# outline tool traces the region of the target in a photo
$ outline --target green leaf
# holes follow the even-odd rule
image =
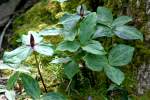
[[[130,26],[128,26],[122,25],[124,26],[120,26],[116,27],[115,31],[114,31],[117,36],[124,39],[129,40],[138,39],[143,40],[143,37],[142,33],[135,28]]]
[[[22,35],[22,44],[25,45],[30,45],[30,35],[32,34],[34,38],[34,43],[37,44],[41,42],[42,42],[43,38],[44,37],[42,37],[37,33],[33,31],[29,31],[27,35]]]
[[[72,60],[71,59],[70,57],[65,57],[67,58],[57,58],[51,61],[51,63],[58,64],[62,63],[66,63]]]
[[[18,72],[16,71],[26,73],[30,73],[29,68],[30,67],[27,67],[21,64],[17,64],[7,63],[2,63],[4,64],[0,64],[0,69],[5,70],[12,70]]]
[[[84,58],[84,60],[86,64],[87,67],[93,71],[101,71],[104,67],[108,66],[108,61],[106,57],[101,55],[99,55],[87,54]]]
[[[95,33],[96,29],[96,20],[97,18],[96,13],[92,13],[90,14],[85,18],[81,21],[79,29],[79,38],[81,43],[84,44],[89,40],[90,40],[91,36]]]
[[[67,100],[64,96],[58,93],[51,92],[53,93],[48,93],[44,95],[43,94],[42,100]]]
[[[117,86],[119,85],[114,84],[110,84],[109,89],[108,87],[107,91],[112,91],[120,87]]]
[[[14,66],[14,68],[6,64],[0,64],[0,70],[7,70],[5,69],[10,70],[14,70],[12,69],[19,67],[17,66],[18,67]]]
[[[62,33],[62,29],[60,28],[56,28],[52,27],[54,28],[45,29],[39,32],[39,35],[46,36],[53,36],[60,35]]]
[[[71,30],[63,30],[63,33],[62,33],[64,37],[64,40],[69,41],[73,41],[75,38],[77,33],[77,29],[75,28]]]
[[[118,26],[123,25],[131,21],[132,21],[132,17],[126,16],[120,16],[118,17],[113,21],[112,26]]]
[[[93,38],[104,37],[102,36],[111,37],[114,35],[112,31],[109,27],[101,25],[99,25],[98,24],[97,29],[93,37]]]
[[[22,79],[23,86],[27,94],[31,96],[33,99],[38,100],[40,98],[40,94],[41,94],[39,86],[37,81],[30,76],[26,74],[21,73],[23,74],[19,75],[21,76],[21,81]]]
[[[66,14],[68,13],[64,14],[64,16],[60,19],[60,23],[63,24],[65,30],[70,30],[76,27],[77,24],[80,18],[81,17],[75,14]]]
[[[52,45],[50,44],[42,43],[34,46],[34,50],[39,53],[47,56],[52,56],[54,52],[52,48]]]
[[[108,66],[109,67],[105,67],[104,70],[108,78],[112,81],[118,85],[120,85],[124,79],[124,73],[118,69],[114,67]]]
[[[19,77],[20,72],[19,74],[19,72],[16,72],[8,79],[7,84],[7,89],[10,90],[14,88],[16,82]]]
[[[64,72],[69,79],[71,80],[74,76],[76,74],[79,72],[79,68],[78,64],[74,61],[72,61],[66,64],[64,64]]]
[[[75,38],[77,34],[77,24],[80,18],[80,16],[73,14],[66,14],[61,18],[60,23],[63,24],[64,28],[63,33],[62,33],[64,37],[64,41],[65,40],[73,41]]]
[[[0,93],[3,93],[7,90],[5,89],[1,89],[0,87]]]
[[[6,86],[5,85],[1,85],[0,83],[0,93],[3,93],[7,91],[6,88]]]
[[[64,41],[62,42],[58,45],[57,50],[62,51],[67,51],[74,52],[78,50],[80,46],[79,42],[75,41]]]
[[[120,44],[111,49],[109,54],[108,58],[110,65],[115,66],[122,66],[127,64],[131,62],[133,56],[134,48],[130,46],[122,44]]]
[[[13,71],[16,71],[29,74],[30,72],[31,74],[30,69],[30,68],[23,65],[19,65],[19,68],[18,68]]]
[[[26,59],[32,52],[32,49],[30,47],[26,46],[22,45],[24,46],[21,46],[10,52],[5,52],[3,58],[4,62],[11,63],[15,63],[13,64],[20,63],[21,63],[21,61]]]
[[[16,100],[15,96],[16,97],[15,91],[11,90],[6,90],[5,92],[5,96],[6,96],[8,100]]]
[[[100,42],[92,40],[93,41],[91,41],[86,45],[82,47],[82,49],[90,53],[98,55],[102,55],[106,54],[106,53],[103,47]]]
[[[97,17],[97,22],[104,25],[111,26],[111,25],[113,21],[113,16],[111,10],[107,9],[109,8],[102,7],[98,7],[97,11],[98,19]]]

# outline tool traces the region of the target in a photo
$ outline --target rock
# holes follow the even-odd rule
[[[147,15],[149,15],[150,17],[150,0],[147,0],[146,5],[146,11]]]
[[[3,3],[10,1],[8,0],[0,0],[0,5]]]
[[[138,81],[137,92],[139,95],[143,95],[146,91],[150,89],[150,63],[146,64],[144,62],[143,66],[142,64],[138,70],[138,74],[137,79]]]
[[[0,5],[0,27],[4,25],[9,19],[10,15],[12,15],[14,12],[17,6],[21,0],[10,0],[7,2],[5,2]]]
[[[34,6],[32,5],[38,2],[38,0],[27,0],[24,6],[24,9],[28,9],[29,7]]]

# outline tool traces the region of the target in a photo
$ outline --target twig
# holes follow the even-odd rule
[[[65,91],[67,92],[68,91],[72,81],[72,79],[71,79]]]
[[[6,24],[3,30],[1,35],[0,36],[0,50],[2,47],[3,38],[5,34],[7,29],[11,23],[12,22],[12,18],[10,19],[9,20],[7,24]]]

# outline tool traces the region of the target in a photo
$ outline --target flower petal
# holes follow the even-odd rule
[[[22,43],[25,45],[30,45],[30,39],[31,33],[33,35],[35,43],[34,41],[35,45],[36,44],[40,43],[43,39],[43,37],[42,37],[37,33],[33,31],[29,31],[28,34],[29,35],[23,35],[22,38]]]
[[[48,56],[52,56],[54,52],[51,45],[47,44],[37,44],[39,45],[35,45],[34,48],[35,51],[41,54],[47,55]]]

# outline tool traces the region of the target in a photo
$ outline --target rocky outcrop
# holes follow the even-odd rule
[[[144,64],[140,66],[138,70],[138,74],[137,78],[138,82],[137,91],[139,95],[143,95],[146,91],[150,89],[150,63],[146,64],[145,62]]]
[[[1,3],[0,8],[0,27],[4,25],[9,19],[9,18],[14,12],[17,6],[21,0],[10,0],[7,2]]]
[[[146,3],[146,11],[147,15],[149,15],[150,17],[150,0],[147,0]]]
[[[22,12],[30,7],[38,1],[39,0],[0,0],[0,27],[5,25],[7,21],[8,21],[10,16],[15,13],[16,8],[18,8],[17,11],[20,10]]]

